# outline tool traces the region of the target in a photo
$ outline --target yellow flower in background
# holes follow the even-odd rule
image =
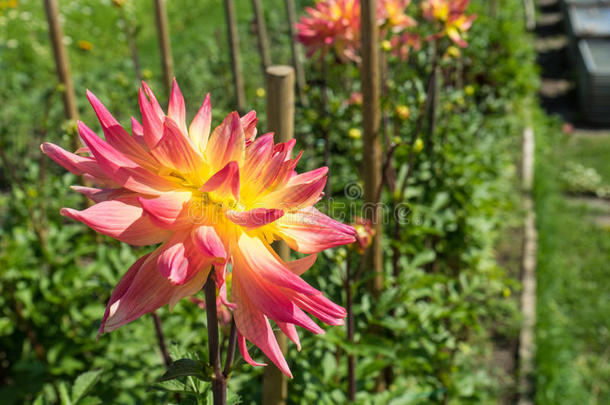
[[[153,74],[151,70],[146,68],[142,70],[142,78],[145,79],[149,79],[153,77]]]
[[[451,46],[447,48],[446,53],[445,55],[448,57],[458,58],[461,56],[461,52],[459,48],[455,46]]]
[[[259,87],[259,88],[256,89],[256,96],[260,98],[264,98],[266,94],[266,92],[264,88]]]
[[[409,119],[410,115],[410,108],[405,105],[399,105],[395,107],[395,112],[398,117],[402,120],[406,120]]]
[[[82,50],[88,52],[92,50],[93,48],[93,44],[90,42],[86,40],[79,40],[77,43],[77,47]]]
[[[361,130],[357,128],[351,128],[348,132],[348,136],[352,139],[360,139],[362,135]]]
[[[421,138],[417,138],[415,142],[413,147],[413,151],[416,153],[420,153],[424,148],[424,144]]]
[[[2,11],[11,8],[16,8],[19,4],[17,0],[1,0],[0,3],[0,11]]]
[[[385,51],[387,52],[391,50],[392,49],[392,45],[390,41],[388,40],[383,40],[381,44],[381,48]]]
[[[474,86],[470,85],[467,85],[464,89],[464,91],[467,96],[471,96],[475,93],[475,89]]]

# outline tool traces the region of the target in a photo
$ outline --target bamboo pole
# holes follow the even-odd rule
[[[169,34],[169,28],[165,4],[165,0],[154,0],[158,37],[161,55],[164,83],[166,87],[168,94],[171,90],[174,76],[174,67]]]
[[[295,76],[293,67],[282,65],[268,67],[266,71],[267,95],[267,131],[274,131],[277,142],[286,142],[294,137],[294,88]],[[287,379],[275,365],[270,365],[265,368],[263,379],[263,405],[273,405],[286,404],[287,394]],[[286,261],[290,259],[290,250],[286,243],[280,242],[275,245],[275,248],[282,259]],[[286,351],[286,337],[281,333],[275,333],[283,353]]]
[[[264,14],[262,9],[261,0],[252,0],[254,12],[256,28],[258,43],[259,51],[261,59],[261,64],[263,75],[267,74],[266,73],[266,69],[271,65],[271,59],[270,55],[268,38]]]
[[[382,160],[380,138],[380,86],[379,67],[378,30],[376,19],[376,0],[362,0],[361,27],[362,49],[362,61],[360,70],[363,96],[363,136],[364,146],[363,150],[365,217],[370,220],[375,230],[375,236],[366,256],[367,266],[375,275],[369,287],[374,296],[380,294],[383,286],[383,261],[381,241],[382,231],[381,216],[381,208],[377,191],[381,183]]]
[[[302,60],[301,53],[296,38],[297,33],[296,30],[296,14],[294,0],[285,0],[285,5],[289,27],[292,56],[292,64],[295,70],[297,87],[300,102],[302,106],[308,106],[308,100],[305,95],[306,80]]]
[[[53,54],[59,81],[62,86],[62,95],[65,117],[69,120],[74,120],[78,119],[78,114],[75,93],[70,71],[69,62],[66,49],[63,40],[63,30],[59,18],[59,6],[57,0],[44,0],[45,11],[49,28],[49,34],[53,50]],[[79,143],[77,135],[72,140],[74,149],[78,148]]]
[[[234,83],[235,101],[238,112],[243,113],[245,112],[245,93],[243,76],[241,67],[240,48],[236,17],[234,0],[225,0],[224,3],[225,7],[227,30],[230,50],[232,70]]]

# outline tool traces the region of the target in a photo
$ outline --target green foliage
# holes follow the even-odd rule
[[[521,1],[507,0],[496,18],[487,17],[487,1],[474,1],[473,10],[479,15],[460,58],[442,57],[440,64],[444,72],[434,132],[426,123],[415,157],[413,173],[407,177],[411,141],[425,97],[432,56],[426,51],[414,53],[408,62],[389,60],[390,79],[382,102],[386,112],[400,105],[409,107],[412,117],[402,120],[389,114],[390,140],[402,143],[395,152],[398,183],[407,191],[382,194],[389,213],[385,229],[386,285],[381,297],[372,298],[365,286],[372,276],[365,268],[355,286],[356,344],[349,344],[343,327],[329,327],[324,337],[301,333],[302,352],[289,348],[287,356],[296,378],[289,385],[290,403],[346,403],[346,353],[357,355],[358,402],[364,404],[493,403],[499,385],[491,376],[489,356],[492,334],[516,335],[514,302],[506,296],[519,287],[495,261],[496,239],[515,218],[515,166],[522,126],[521,108],[537,85],[532,49],[521,24]],[[206,353],[204,312],[187,300],[178,304],[170,316],[166,308],[158,310],[173,358],[180,358],[165,372],[151,319],[147,316],[96,340],[96,331],[113,287],[132,262],[148,250],[136,249],[97,235],[58,214],[61,207],[84,207],[85,202],[68,187],[81,181],[40,156],[38,145],[43,139],[69,146],[73,125],[64,122],[42,7],[38,2],[21,1],[18,9],[0,16],[0,71],[9,73],[0,75],[0,141],[13,170],[2,170],[0,202],[0,395],[7,404],[172,403],[208,403],[211,399],[204,358],[183,353]],[[126,1],[125,20],[109,2],[61,1],[81,119],[95,128],[96,119],[82,94],[90,87],[124,125],[137,110],[136,79],[122,24],[132,24],[136,31],[141,67],[156,91],[163,93],[151,1]],[[362,139],[347,138],[350,129],[361,127],[361,106],[347,102],[352,92],[360,91],[357,66],[330,62],[323,76],[318,59],[307,63],[310,107],[298,107],[295,126],[298,141],[308,154],[299,167],[301,171],[322,165],[326,133],[331,144],[331,200],[326,208],[349,222],[358,211],[360,201],[345,194],[345,184],[358,183],[362,173]],[[231,109],[231,81],[221,2],[167,2],[176,71],[191,117],[206,90],[212,93],[215,123]],[[358,256],[352,249],[340,248],[322,254],[315,267],[303,276],[337,303],[346,303],[343,282],[346,260],[357,266]],[[264,130],[264,100],[255,96],[257,88],[264,86],[254,37],[250,31],[251,2],[239,0],[238,5],[248,103],[262,118],[258,129]],[[230,378],[229,402],[257,403],[261,395],[260,370],[238,361]],[[290,57],[282,0],[265,5],[274,63],[289,63]],[[377,376],[390,370],[388,390],[380,394],[375,389]],[[81,39],[94,44],[90,52],[77,48]],[[399,254],[398,274],[394,274],[392,255]],[[264,356],[253,347],[250,354],[260,361]]]

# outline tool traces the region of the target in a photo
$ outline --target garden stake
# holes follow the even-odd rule
[[[44,0],[45,11],[49,28],[49,34],[53,49],[53,56],[59,81],[62,87],[62,96],[65,116],[67,120],[74,121],[78,119],[78,114],[74,88],[70,72],[69,62],[65,46],[63,42],[63,31],[59,17],[59,8],[57,0]],[[79,138],[75,135],[72,139],[72,148],[77,149],[79,145]]]
[[[267,32],[264,14],[262,9],[261,0],[252,0],[254,12],[258,44],[261,61],[262,72],[264,76],[267,68],[271,65],[271,59],[269,49],[268,37]]]
[[[245,111],[245,95],[244,84],[241,66],[240,48],[236,17],[234,0],[224,0],[226,17],[227,33],[229,42],[231,62],[234,83],[235,99],[235,104],[238,112],[242,115]]]
[[[295,70],[296,76],[296,81],[299,98],[299,100],[302,106],[309,106],[308,100],[305,94],[306,81],[301,54],[298,43],[296,40],[296,16],[294,0],[285,0],[285,5],[289,29],[291,47],[292,57],[292,64]]]
[[[320,87],[321,95],[321,102],[320,107],[321,109],[320,116],[322,120],[322,136],[324,143],[323,165],[329,168],[330,172],[331,160],[330,139],[328,125],[329,120],[327,119],[328,107],[328,84],[327,80],[328,70],[328,65],[327,58],[324,57],[321,61],[321,89]],[[331,182],[329,176],[325,188],[325,198],[329,199],[332,195],[331,188]]]
[[[378,30],[376,13],[377,7],[376,0],[363,0],[361,17],[362,61],[360,74],[362,83],[363,103],[363,137],[364,145],[363,164],[365,212],[365,218],[370,220],[375,230],[375,234],[367,258],[367,266],[375,275],[369,287],[374,296],[379,296],[383,287],[383,261],[381,241],[382,234],[381,219],[381,209],[377,192],[382,183],[382,166],[380,138],[380,111],[379,101],[380,91],[379,68]]]
[[[295,76],[293,67],[284,65],[270,66],[266,71],[267,99],[267,130],[275,133],[278,142],[286,142],[294,138],[294,86]],[[267,405],[285,404],[287,399],[287,379],[275,365],[269,365],[264,369],[263,380],[263,395],[262,404]],[[273,244],[275,249],[283,261],[288,261],[290,257],[290,249],[285,242]],[[282,352],[286,352],[286,335],[277,332],[276,336]]]
[[[157,26],[158,37],[161,54],[163,74],[164,76],[164,82],[167,92],[169,93],[172,87],[172,83],[174,76],[174,69],[170,38],[169,37],[169,27],[167,18],[167,14],[165,6],[165,0],[154,0]]]

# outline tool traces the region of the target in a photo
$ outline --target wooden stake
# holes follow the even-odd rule
[[[227,30],[228,35],[234,84],[236,109],[241,113],[245,113],[245,92],[241,66],[240,49],[238,32],[236,18],[234,0],[224,0],[225,7]]]
[[[296,40],[296,14],[294,0],[285,0],[285,5],[289,27],[292,56],[292,63],[296,73],[296,78],[299,100],[302,106],[308,106],[308,100],[305,95],[306,80],[299,46]]]
[[[168,94],[171,90],[174,76],[174,67],[169,34],[169,28],[166,9],[165,6],[165,0],[154,0],[158,35],[161,56],[164,81]]]
[[[371,220],[376,234],[368,251],[367,258],[367,268],[375,274],[370,285],[371,292],[375,295],[379,295],[383,287],[383,261],[381,241],[382,233],[382,214],[377,191],[381,183],[382,160],[380,138],[380,88],[379,67],[378,30],[376,19],[376,0],[362,0],[361,28],[362,50],[361,76],[363,100],[363,165],[365,210],[364,214],[367,219]]]
[[[49,34],[53,50],[53,54],[59,81],[63,87],[62,95],[65,117],[69,120],[74,120],[78,119],[78,114],[75,93],[70,72],[69,62],[66,49],[63,40],[63,30],[59,18],[59,8],[57,0],[44,0],[45,11],[49,28]],[[79,142],[77,136],[73,136],[73,145],[74,149],[78,148]]]
[[[267,74],[266,73],[266,69],[271,65],[271,61],[266,25],[263,11],[262,9],[261,0],[252,0],[254,12],[256,27],[258,42],[259,51],[261,59],[261,64],[263,75]]]
[[[286,142],[294,137],[294,86],[295,78],[294,69],[290,66],[281,65],[269,67],[266,71],[267,95],[267,130],[275,133],[276,142]],[[263,405],[273,405],[286,404],[287,394],[287,379],[275,365],[270,365],[265,368],[263,379]],[[286,243],[280,242],[273,246],[284,261],[290,260],[290,250]],[[286,351],[286,337],[281,333],[275,333],[283,353]]]

